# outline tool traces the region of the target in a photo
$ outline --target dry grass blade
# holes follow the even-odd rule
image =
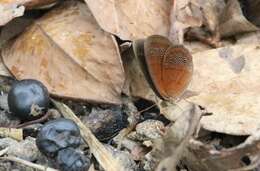
[[[81,131],[81,134],[84,140],[89,146],[92,152],[99,163],[106,171],[120,171],[127,170],[121,165],[120,165],[119,161],[113,157],[111,153],[102,145],[92,133],[90,129],[84,125],[81,121],[73,112],[69,107],[62,103],[52,100],[52,101],[56,107],[61,113],[65,118],[73,120],[79,127]]]
[[[33,163],[19,158],[13,156],[9,156],[7,157],[1,157],[0,159],[3,160],[8,160],[22,164],[27,166],[33,168],[44,171],[58,171],[58,170],[48,167]]]

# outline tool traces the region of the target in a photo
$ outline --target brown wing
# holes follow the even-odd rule
[[[162,81],[163,86],[168,98],[176,98],[180,96],[185,90],[189,84],[191,80],[193,71],[193,66],[192,57],[188,50],[182,46],[173,46],[169,48],[168,48],[163,58]]]
[[[146,65],[145,67],[147,71],[146,78],[150,84],[150,85],[153,90],[160,98],[165,99],[166,93],[164,90],[163,86],[162,77],[162,67],[163,57],[167,49],[171,46],[171,42],[166,38],[162,36],[157,35],[153,35],[153,36],[148,37],[144,43],[144,54],[145,52],[144,62]]]

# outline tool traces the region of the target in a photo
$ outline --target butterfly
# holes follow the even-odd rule
[[[146,79],[150,86],[157,96],[164,100],[176,99],[181,96],[188,86],[191,80],[193,72],[193,66],[192,57],[189,51],[182,45],[173,45],[166,37],[158,35],[152,35],[145,39],[138,40],[133,42],[133,50],[135,55],[138,59],[141,65],[142,70]]]

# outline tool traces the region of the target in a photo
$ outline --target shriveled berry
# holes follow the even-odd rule
[[[11,89],[8,94],[8,102],[9,110],[16,116],[23,120],[25,120],[33,118],[33,115],[32,110],[41,110],[46,111],[49,106],[50,99],[49,98],[49,94],[47,88],[39,81],[31,79],[26,79],[24,80],[18,81],[18,82],[12,85]]]
[[[36,140],[36,144],[39,150],[45,155],[52,158],[56,156],[59,150],[70,147],[74,147],[75,148],[79,146],[81,141],[80,132],[80,131],[77,125],[71,120],[63,118],[58,118],[60,119],[53,120],[46,123],[40,130],[37,136]]]
[[[84,154],[72,148],[67,148],[59,151],[57,157],[57,162],[61,171],[86,171],[89,169],[90,165],[90,159],[86,156],[82,155]]]

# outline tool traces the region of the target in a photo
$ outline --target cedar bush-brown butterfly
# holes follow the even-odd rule
[[[146,79],[153,90],[160,98],[165,100],[174,99],[180,97],[190,83],[192,77],[193,69],[192,57],[188,50],[184,46],[180,45],[175,46],[166,38],[162,36],[157,35],[153,35],[143,40],[138,40],[133,43],[133,47],[134,53],[140,62],[142,70],[144,74]]]

